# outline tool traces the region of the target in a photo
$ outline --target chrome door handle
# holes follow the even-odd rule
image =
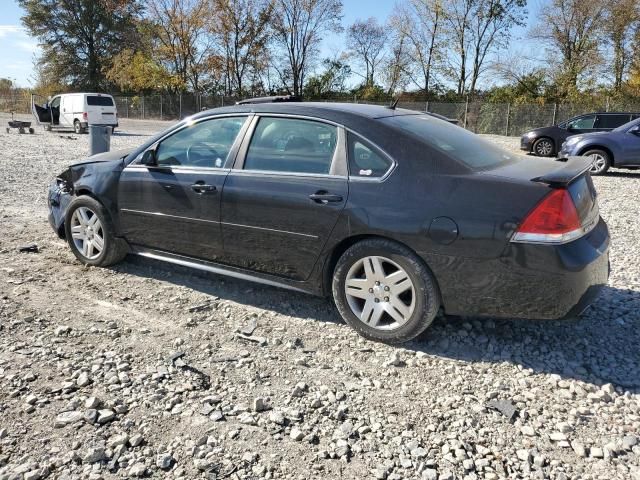
[[[341,195],[331,194],[324,192],[318,192],[308,196],[313,202],[325,204],[331,202],[339,202],[343,201],[343,197]]]
[[[197,182],[193,184],[192,183],[191,187],[193,191],[200,194],[213,192],[217,191],[216,186],[203,183],[199,183]]]

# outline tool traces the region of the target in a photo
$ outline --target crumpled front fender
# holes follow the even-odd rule
[[[61,238],[65,238],[64,220],[68,206],[72,200],[72,196],[70,192],[66,190],[64,182],[59,179],[55,179],[49,186],[48,198],[49,214],[48,219],[50,224],[56,233]]]

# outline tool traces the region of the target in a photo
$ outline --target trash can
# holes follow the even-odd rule
[[[110,149],[110,142],[112,127],[108,126],[89,125],[89,154],[94,155],[99,153],[108,152]]]

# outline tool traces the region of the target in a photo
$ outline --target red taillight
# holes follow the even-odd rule
[[[87,112],[83,112],[82,116],[84,121],[87,121],[88,119],[88,114]]]
[[[569,192],[565,189],[555,189],[550,193],[526,216],[511,240],[515,242],[546,243],[565,243],[581,236],[584,232],[577,210]]]

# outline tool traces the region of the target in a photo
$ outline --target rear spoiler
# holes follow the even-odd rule
[[[560,187],[567,186],[591,168],[592,160],[588,157],[583,157],[574,156],[570,157],[565,157],[556,159],[556,162],[563,164],[556,169],[538,177],[531,179],[534,182],[544,183],[554,187]]]

